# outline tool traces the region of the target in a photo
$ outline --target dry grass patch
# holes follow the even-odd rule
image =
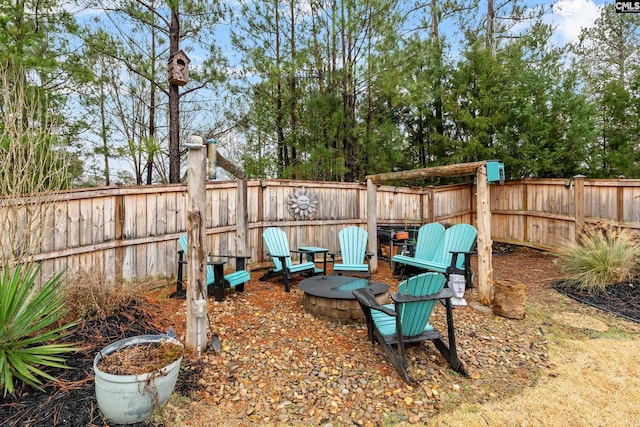
[[[464,405],[452,412],[440,414],[433,418],[433,426],[555,426],[559,425],[584,426],[625,426],[634,425],[636,420],[640,419],[640,406],[631,404],[636,401],[640,391],[640,355],[637,351],[638,339],[619,340],[600,338],[591,340],[565,340],[549,345],[554,355],[553,360],[556,366],[547,377],[543,378],[532,388],[515,397],[482,405]]]
[[[104,279],[105,273],[96,268],[85,270],[74,276],[65,276],[65,285],[68,291],[67,299],[71,317],[78,319],[82,318],[105,317],[120,307],[126,306],[134,296],[143,294],[150,286],[149,282],[124,281],[114,282],[109,282]]]

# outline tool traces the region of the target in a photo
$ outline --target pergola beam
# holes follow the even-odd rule
[[[369,246],[375,241],[371,236],[377,236],[377,220],[376,215],[377,197],[374,185],[392,182],[400,182],[428,178],[476,175],[477,189],[476,193],[477,201],[476,217],[478,262],[478,283],[480,302],[484,304],[491,304],[493,299],[492,260],[491,221],[490,200],[490,189],[487,179],[487,161],[474,162],[441,166],[403,171],[392,172],[370,175],[366,176],[367,184],[367,194],[368,200],[367,205],[369,214],[368,218]],[[373,272],[377,267],[377,252],[371,261]]]
[[[424,178],[445,177],[471,175],[475,175],[479,167],[486,166],[486,161],[475,162],[449,165],[401,171],[376,174],[366,176],[366,180],[370,180],[375,184],[382,184],[390,182],[405,181],[420,179]]]

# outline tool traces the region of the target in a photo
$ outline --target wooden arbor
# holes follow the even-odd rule
[[[407,181],[425,178],[476,175],[477,179],[477,219],[478,283],[480,302],[487,305],[492,303],[493,295],[492,276],[493,272],[492,267],[491,213],[490,208],[490,190],[487,177],[487,161],[474,162],[395,172],[384,173],[366,176],[367,182],[367,210],[370,214],[368,217],[369,247],[377,247],[376,185],[390,182]],[[370,260],[372,271],[377,270],[377,254]]]

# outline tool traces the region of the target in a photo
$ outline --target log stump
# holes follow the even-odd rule
[[[513,319],[525,319],[526,292],[526,287],[524,283],[512,280],[494,280],[494,296],[492,308],[494,314]]]

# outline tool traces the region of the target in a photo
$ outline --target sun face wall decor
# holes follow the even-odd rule
[[[314,193],[302,187],[297,189],[296,189],[289,195],[287,203],[290,214],[297,220],[308,220],[313,218],[317,210],[318,201]]]

